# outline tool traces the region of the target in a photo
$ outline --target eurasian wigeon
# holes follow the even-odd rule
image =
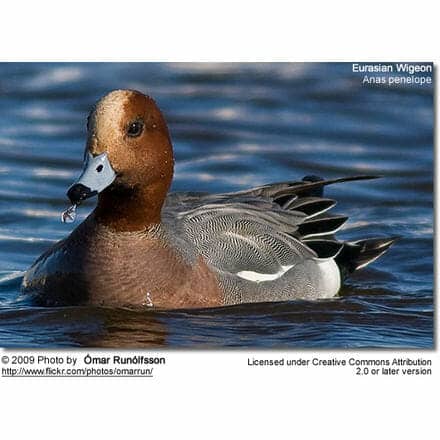
[[[75,206],[85,199],[98,194],[97,207],[69,236],[56,244],[37,259],[24,276],[22,290],[41,305],[82,305],[181,308],[210,307],[255,302],[328,298],[336,296],[345,277],[375,260],[391,246],[395,238],[368,239],[352,242],[342,242],[333,238],[333,234],[343,225],[347,217],[322,215],[337,203],[323,196],[323,186],[333,183],[373,178],[375,176],[359,176],[330,180],[309,176],[298,182],[277,183],[232,193],[212,195],[201,193],[168,193],[173,175],[174,158],[172,144],[165,119],[152,98],[134,90],[116,90],[103,97],[90,113],[87,126],[88,134],[83,172],[66,193]]]

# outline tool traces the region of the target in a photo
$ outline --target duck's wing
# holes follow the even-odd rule
[[[376,176],[357,176],[326,180],[311,175],[298,182],[285,182],[267,185],[239,192],[213,195],[196,193],[187,193],[171,196],[162,212],[169,224],[182,241],[184,249],[193,248],[196,255],[202,255],[210,266],[217,272],[219,281],[224,290],[227,303],[271,301],[302,298],[309,299],[332,297],[336,295],[341,285],[342,278],[374,261],[392,245],[397,238],[382,238],[362,240],[353,242],[340,242],[334,238],[334,234],[348,218],[344,216],[332,216],[327,213],[337,202],[322,195],[324,186],[335,183],[376,178]]]
[[[322,274],[322,263],[333,262],[345,245],[331,238],[348,218],[343,216],[331,216],[325,213],[337,203],[322,196],[322,188],[328,184],[348,181],[370,179],[375,176],[356,176],[341,179],[277,183],[234,193],[212,195],[189,193],[171,196],[164,209],[164,214],[171,214],[176,219],[175,230],[203,256],[210,266],[218,272],[220,280],[227,292],[233,292],[234,297],[230,302],[237,302],[236,296],[240,295],[239,301],[258,301],[280,299],[334,296],[341,285],[333,280],[324,287],[326,276]],[[335,263],[329,269],[338,271],[329,277],[339,277],[339,271]]]
[[[323,199],[323,188],[327,185],[344,182],[375,179],[380,176],[364,175],[325,180],[316,176],[307,176],[301,181],[294,181],[275,183],[265,185],[245,190],[235,192],[216,194],[212,194],[204,192],[180,192],[170,193],[165,201],[164,208],[166,212],[182,212],[197,208],[209,204],[236,203],[244,203],[257,206],[268,209],[275,208],[281,208],[285,210],[293,210],[317,201],[310,198],[318,198]],[[330,203],[327,201],[321,201],[321,203]],[[332,200],[333,206],[337,203]],[[317,210],[316,206],[310,209]]]
[[[323,197],[323,187],[330,184],[358,180],[373,179],[377,176],[356,176],[327,180],[321,179],[315,176],[308,176],[302,181],[275,183],[233,193],[213,194],[191,192],[171,193],[166,200],[162,213],[165,221],[176,219],[178,224],[172,226],[180,229],[179,225],[183,225],[183,232],[193,239],[197,239],[191,234],[201,234],[217,241],[220,236],[235,230],[237,234],[251,237],[260,233],[287,234],[289,240],[293,237],[302,241],[319,236],[327,236],[337,231],[348,218],[344,216],[323,215],[337,204],[335,200]]]

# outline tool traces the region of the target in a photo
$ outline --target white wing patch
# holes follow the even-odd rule
[[[244,279],[258,283],[265,281],[272,281],[277,279],[284,275],[287,271],[293,267],[293,265],[288,265],[286,266],[281,266],[281,269],[277,273],[273,274],[266,274],[257,272],[249,271],[241,271],[235,274]]]
[[[321,293],[323,298],[327,298],[334,297],[338,293],[341,286],[341,278],[339,268],[333,259],[327,259],[325,260],[317,261],[318,271],[315,275],[317,285],[320,286]],[[251,271],[241,271],[235,274],[243,279],[257,283],[276,280],[280,278],[294,266],[292,265],[285,266],[281,266],[281,268],[276,274],[268,274]]]

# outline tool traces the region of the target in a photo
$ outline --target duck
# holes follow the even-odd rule
[[[371,238],[354,241],[340,241],[334,236],[349,217],[327,213],[337,202],[324,196],[324,187],[337,183],[372,179],[378,176],[365,175],[328,179],[312,175],[299,180],[274,183],[235,192],[216,194],[197,192],[169,192],[174,170],[173,146],[166,121],[156,102],[150,97],[136,90],[113,90],[94,105],[87,119],[87,135],[82,172],[66,193],[74,208],[85,200],[97,196],[97,205],[90,215],[67,236],[38,257],[24,275],[21,288],[22,294],[40,306],[89,306],[173,309],[220,307],[246,303],[329,299],[337,296],[345,279],[383,255],[395,241],[397,237]]]

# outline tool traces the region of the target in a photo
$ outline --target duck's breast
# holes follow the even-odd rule
[[[201,258],[190,258],[179,253],[167,239],[160,229],[139,233],[116,233],[98,225],[88,219],[67,238],[42,255],[26,273],[23,283],[24,293],[30,293],[41,303],[48,305],[83,304],[110,306],[150,306],[171,308],[178,307],[197,307],[221,305],[223,301],[216,278]]]

